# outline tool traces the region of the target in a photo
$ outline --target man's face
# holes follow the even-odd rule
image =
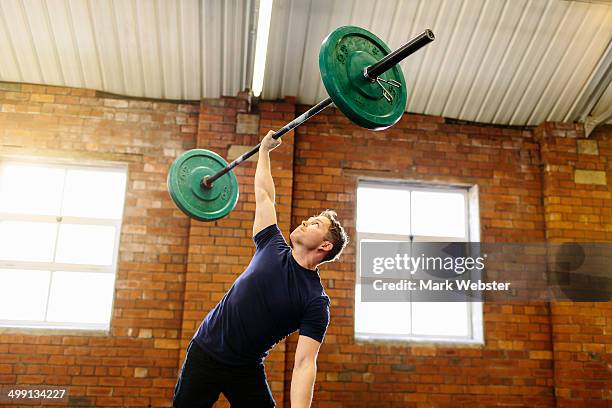
[[[318,216],[316,217],[312,217],[307,220],[305,220],[289,235],[293,246],[300,245],[305,247],[310,250],[316,249],[325,242],[329,242],[325,238],[331,225],[331,221],[325,216]]]

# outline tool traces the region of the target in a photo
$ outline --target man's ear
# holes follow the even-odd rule
[[[329,241],[325,241],[319,246],[319,250],[320,249],[327,252],[327,251],[331,251],[333,247],[333,244]]]

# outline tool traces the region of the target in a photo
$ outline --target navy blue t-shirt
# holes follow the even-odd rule
[[[236,280],[230,289],[215,307],[204,319],[194,337],[194,341],[214,358],[229,365],[241,365],[262,362],[274,345],[287,336],[297,330],[302,334],[322,343],[329,321],[329,298],[324,290],[317,270],[313,271],[300,266],[293,257],[290,247],[283,237],[277,225],[273,224],[262,230],[253,238],[256,246],[256,251],[248,267]]]

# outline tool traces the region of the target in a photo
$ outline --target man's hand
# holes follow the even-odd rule
[[[281,139],[274,139],[272,136],[276,133],[273,131],[269,131],[266,136],[262,139],[260,149],[260,151],[267,152],[269,152],[273,150],[277,147],[281,145]]]

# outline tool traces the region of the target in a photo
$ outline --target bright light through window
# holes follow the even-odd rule
[[[409,185],[405,184],[364,181],[359,184],[357,191],[356,221],[357,231],[357,247],[359,252],[362,241],[469,241],[468,227],[470,215],[467,206],[468,190]],[[482,304],[475,302],[411,302],[409,293],[405,302],[362,302],[360,284],[358,276],[355,288],[355,337],[369,340],[380,339],[466,343],[482,343]],[[477,214],[472,214],[475,223],[477,223]]]
[[[0,327],[26,327],[88,329],[108,329],[111,317],[117,259],[118,240],[123,212],[127,174],[125,167],[81,166],[52,163],[43,164],[0,160]]]
[[[411,304],[408,302],[356,302],[355,315],[360,317],[355,322],[355,331],[358,333],[366,333],[376,335],[384,335],[389,333],[390,326],[393,325],[394,334],[399,335],[411,335]],[[356,290],[356,297],[361,297],[360,286],[358,283]]]
[[[465,337],[469,336],[469,306],[467,302],[414,302],[412,305],[412,329],[414,334],[428,336],[454,336]]]
[[[56,262],[67,263],[101,265],[112,265],[114,253],[115,241],[115,227],[109,226],[70,224],[62,224],[60,228],[58,239]]]
[[[49,215],[58,214],[60,209],[65,170],[61,168],[57,168],[41,165],[30,165],[15,163],[7,163],[0,168],[0,212],[36,214],[42,214]]]
[[[48,222],[37,222],[11,221],[5,220],[0,222],[0,259],[17,261],[51,262],[53,258],[53,253],[56,240],[57,228],[57,224]]]
[[[62,209],[62,215],[71,216],[99,218],[120,218],[123,210],[123,200],[109,200],[108,197],[118,197],[123,195],[125,191],[126,175],[124,172],[103,172],[92,170],[68,170],[66,177],[66,184]]]
[[[0,319],[14,319],[26,321],[31,321],[44,320],[49,285],[50,271],[0,269]]]
[[[52,279],[51,296],[49,301],[48,320],[52,322],[103,324],[110,320],[112,297],[107,295],[112,292],[114,284],[114,276],[110,274],[93,273],[55,272]]]
[[[412,230],[411,235],[452,237],[463,238],[466,234],[465,199],[465,194],[461,193],[421,191],[412,191],[411,196]]]
[[[385,188],[359,187],[357,190],[357,230],[364,232],[395,234],[406,234],[410,229],[410,192],[401,189]]]

